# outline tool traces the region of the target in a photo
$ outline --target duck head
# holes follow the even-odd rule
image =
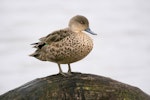
[[[83,16],[79,15],[75,15],[77,16],[72,17],[69,22],[69,27],[72,31],[77,32],[85,31],[93,35],[97,35],[97,34],[91,31],[89,27],[89,22],[87,18]]]

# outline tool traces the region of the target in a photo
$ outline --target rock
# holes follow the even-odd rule
[[[150,96],[139,89],[135,87],[122,83],[106,77],[88,74],[76,73],[74,73],[70,76],[65,77],[59,74],[46,77],[37,79],[30,82],[20,87],[10,91],[0,96],[0,100],[150,100]]]

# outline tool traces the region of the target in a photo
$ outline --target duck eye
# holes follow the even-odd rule
[[[86,24],[82,21],[80,21],[80,24]]]

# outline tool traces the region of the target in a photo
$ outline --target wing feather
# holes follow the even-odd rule
[[[47,44],[50,45],[51,43],[60,41],[65,38],[69,36],[69,35],[72,33],[68,31],[70,30],[57,30],[59,31],[55,31],[50,34],[49,34],[46,36],[39,39],[41,41],[36,43],[30,44],[35,46],[32,47],[40,49]]]

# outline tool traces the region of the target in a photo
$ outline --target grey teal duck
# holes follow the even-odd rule
[[[70,64],[72,63],[80,60],[87,56],[89,54],[93,47],[93,43],[92,39],[84,32],[90,33],[94,35],[96,35],[95,33],[90,30],[89,25],[88,19],[86,17],[79,15],[77,15],[70,19],[69,24],[67,28],[58,30],[51,33],[46,36],[39,39],[41,41],[37,43],[33,43],[34,47],[38,49],[32,54],[29,56],[32,56],[40,60],[44,61],[48,61],[57,63],[59,68],[59,73],[63,75],[67,75],[64,73],[63,74],[60,64],[68,64],[68,74],[71,74],[71,69]]]

